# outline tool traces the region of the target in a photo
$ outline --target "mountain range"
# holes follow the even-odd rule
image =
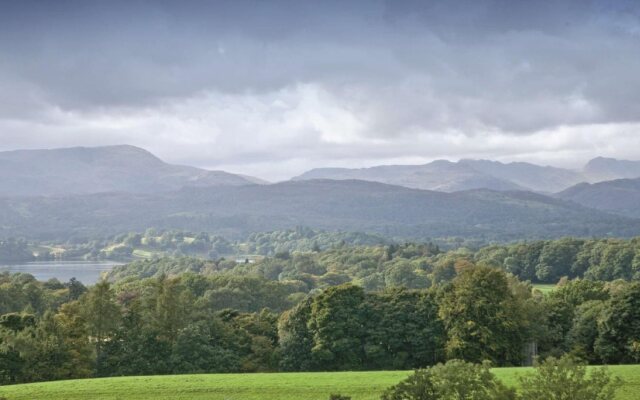
[[[506,190],[524,190],[542,193],[556,193],[584,182],[590,183],[621,178],[640,178],[640,162],[601,158],[597,158],[588,162],[582,170],[573,170],[521,162],[504,163],[486,160],[461,160],[457,162],[439,160],[423,165],[394,165],[355,169],[339,168],[322,168],[314,169],[297,176],[292,180],[327,179],[354,179],[372,181],[403,186],[412,188],[450,192],[475,189]]]
[[[595,183],[584,181],[623,176],[635,176],[640,170],[638,162],[599,158],[591,161],[580,171],[522,163],[504,163],[483,160],[439,161],[417,166],[383,166],[361,169],[315,169],[289,181],[273,184],[241,175],[168,164],[146,151],[132,146],[108,147],[0,152],[0,237],[19,236],[54,239],[78,237],[86,238],[140,230],[151,227],[227,233],[232,235],[302,226],[330,230],[367,231],[405,238],[461,237],[505,241],[566,236],[640,236],[640,179],[618,179]]]
[[[260,182],[257,179],[220,171],[210,171],[187,166],[179,166],[166,163],[144,149],[126,145],[99,147],[81,147],[47,150],[24,150],[0,152],[0,191],[1,195],[24,196],[83,194],[106,192],[118,192],[151,193],[174,190],[189,186],[243,185]]]
[[[610,214],[531,192],[504,192],[478,190],[449,193],[413,189],[373,182],[341,180],[313,180],[309,181],[292,181],[275,184],[187,188],[177,191],[151,194],[109,193],[86,195],[17,198],[0,198],[0,236],[13,235],[45,239],[102,236],[131,231],[141,231],[149,227],[223,233],[229,236],[304,226],[318,229],[369,232],[376,232],[386,236],[419,239],[431,237],[459,237],[506,241],[529,238],[552,238],[566,236],[632,236],[640,233],[640,220]]]

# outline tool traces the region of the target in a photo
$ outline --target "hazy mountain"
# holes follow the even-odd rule
[[[627,179],[640,178],[640,161],[618,160],[618,159],[598,157],[588,162],[584,169],[584,174],[588,177],[588,181],[592,182],[596,182],[620,179]]]
[[[521,162],[503,163],[495,161],[483,160],[461,160],[460,163],[467,165],[476,170],[492,176],[496,178],[504,180],[529,190],[540,192],[556,192],[564,189],[576,184],[584,181],[585,177],[580,172],[566,169],[548,166],[541,166],[529,163]]]
[[[425,165],[394,165],[355,169],[337,168],[322,168],[314,169],[292,179],[295,180],[324,179],[342,180],[354,179],[385,183],[402,186],[410,188],[450,192],[483,188],[500,191],[526,189],[514,183],[496,177],[478,170],[469,165],[462,163],[456,163],[444,160],[439,160]]]
[[[398,185],[413,188],[443,191],[449,192],[481,188],[501,191],[508,190],[528,190],[540,192],[556,192],[583,181],[584,177],[578,172],[554,167],[540,166],[528,163],[503,163],[495,161],[481,160],[462,160],[456,163],[440,160],[424,165],[392,166],[381,166],[359,169],[327,168],[315,169],[298,176],[293,180],[324,179],[358,179]]]
[[[140,231],[149,227],[216,232],[228,234],[278,230],[301,226],[330,230],[365,231],[410,238],[443,237],[453,236],[483,238],[489,240],[509,240],[528,238],[547,238],[565,236],[627,236],[640,234],[640,220],[612,215],[549,197],[528,192],[499,192],[483,190],[448,193],[419,190],[363,181],[313,180],[266,185],[222,186],[211,188],[189,188],[174,192],[151,194],[114,193],[76,196],[28,198],[0,198],[0,235],[52,238],[103,235],[129,231]]]
[[[82,147],[48,150],[25,150],[0,152],[0,194],[5,195],[17,195],[22,196],[68,194],[82,194],[119,191],[146,193],[174,190],[187,186],[243,185],[257,182],[255,179],[219,171],[209,171],[191,167],[167,164],[147,151],[133,146],[122,145],[115,146],[86,148]]]
[[[522,162],[503,163],[498,161],[465,159],[455,162],[440,160],[424,165],[394,165],[355,169],[341,168],[321,168],[313,169],[292,179],[295,180],[328,179],[340,180],[357,179],[392,184],[412,188],[450,192],[474,189],[486,189],[502,191],[525,190],[543,193],[556,193],[583,182],[598,182],[616,179],[640,177],[640,161],[630,161],[599,157],[589,161],[581,171]]]
[[[634,217],[640,217],[640,179],[621,179],[591,184],[580,184],[559,193],[557,197],[575,202],[582,205],[598,209]]]

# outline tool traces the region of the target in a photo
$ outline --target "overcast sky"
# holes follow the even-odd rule
[[[20,1],[0,1],[0,150],[117,144],[125,143],[144,147],[170,162],[250,174],[272,180],[285,179],[314,167],[422,163],[435,159],[486,158],[506,161],[519,160],[574,167],[597,155],[640,160],[640,6],[638,1],[516,1],[512,0],[424,1],[182,1]]]

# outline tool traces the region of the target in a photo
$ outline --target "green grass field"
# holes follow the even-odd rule
[[[532,284],[533,288],[538,290],[544,294],[547,294],[554,290],[555,290],[556,286],[555,284]]]
[[[396,383],[407,376],[410,372],[394,371],[388,372],[299,373],[188,375],[120,378],[92,379],[9,386],[0,388],[0,395],[10,400],[34,400],[38,399],[59,400],[99,399],[118,400],[130,399],[135,400],[175,400],[200,399],[223,400],[327,400],[331,392],[352,396],[354,400],[377,400],[384,389]],[[640,366],[614,366],[609,369],[624,380],[624,386],[618,393],[618,400],[633,400],[639,398],[640,388]],[[516,387],[518,375],[527,372],[526,368],[495,369],[495,373],[508,385]]]

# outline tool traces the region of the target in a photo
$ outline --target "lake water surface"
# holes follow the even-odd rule
[[[33,262],[21,264],[9,265],[0,265],[0,271],[21,272],[33,275],[37,280],[44,281],[52,278],[56,278],[63,283],[74,277],[81,282],[86,285],[94,284],[98,281],[102,273],[110,270],[115,266],[123,264],[114,262],[72,261],[48,261],[46,262]]]

